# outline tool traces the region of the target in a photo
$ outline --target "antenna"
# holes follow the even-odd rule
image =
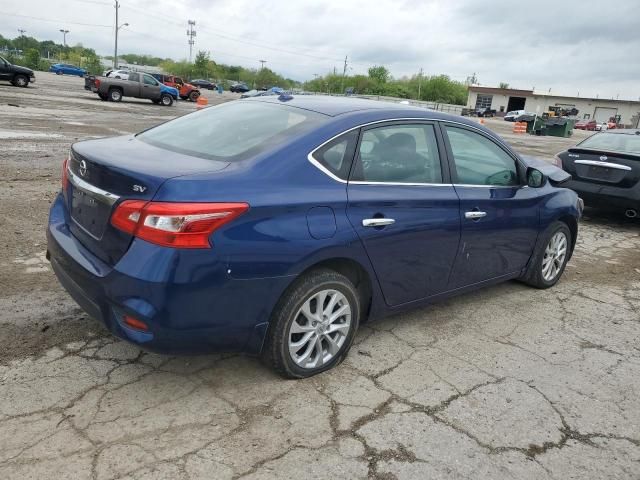
[[[266,62],[266,60],[259,60],[259,61],[261,64],[261,69],[264,69],[264,65]]]
[[[196,22],[192,20],[188,20],[188,28],[187,33],[189,48],[189,63],[191,63],[192,59],[192,49],[195,42],[194,38],[196,37],[196,32],[195,28]]]

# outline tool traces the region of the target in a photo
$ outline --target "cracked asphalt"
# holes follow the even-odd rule
[[[0,85],[0,169],[0,360],[0,479],[281,479],[285,478],[406,479],[490,478],[495,479],[638,479],[640,470],[640,222],[589,210],[581,225],[576,252],[558,286],[540,292],[513,281],[362,327],[346,361],[334,370],[307,380],[284,381],[254,359],[233,354],[177,358],[146,353],[111,336],[77,307],[57,283],[44,257],[47,207],[59,188],[60,165],[69,144],[77,139],[132,132],[195,109],[185,101],[167,110],[146,102],[104,103],[82,89],[82,80],[39,73],[36,85],[26,90]],[[487,122],[523,153],[552,155],[577,140],[509,135],[510,125],[495,120]],[[212,103],[235,97],[208,93]]]

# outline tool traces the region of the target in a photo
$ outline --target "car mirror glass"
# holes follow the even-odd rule
[[[527,171],[527,185],[532,188],[539,188],[543,186],[545,181],[544,175],[541,171],[534,168],[529,168]]]

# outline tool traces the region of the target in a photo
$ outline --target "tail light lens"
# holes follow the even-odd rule
[[[248,210],[248,203],[185,203],[151,202],[135,200],[128,200],[121,203],[112,214],[111,224],[116,228],[148,242],[164,246],[178,248],[212,248],[208,238],[217,229],[233,220]]]
[[[69,179],[68,176],[68,168],[69,158],[65,158],[62,164],[62,177],[61,175],[62,190],[66,192],[68,188]]]
[[[555,155],[553,160],[553,164],[556,166],[560,168],[562,168],[562,159],[557,155]]]
[[[96,78],[94,81],[94,86],[97,88],[101,87],[100,86],[101,82],[100,80]]]

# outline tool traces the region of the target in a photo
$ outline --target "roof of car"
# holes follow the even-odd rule
[[[374,110],[378,111],[383,110],[399,110],[421,112],[438,113],[424,108],[416,107],[405,104],[349,97],[344,97],[313,95],[288,96],[286,101],[281,100],[278,95],[244,99],[247,101],[259,101],[273,103],[285,103],[290,106],[312,111],[330,116],[335,116],[357,111],[370,110]]]
[[[602,133],[615,134],[639,135],[640,135],[640,129],[636,128],[634,129],[610,129],[602,132]]]

